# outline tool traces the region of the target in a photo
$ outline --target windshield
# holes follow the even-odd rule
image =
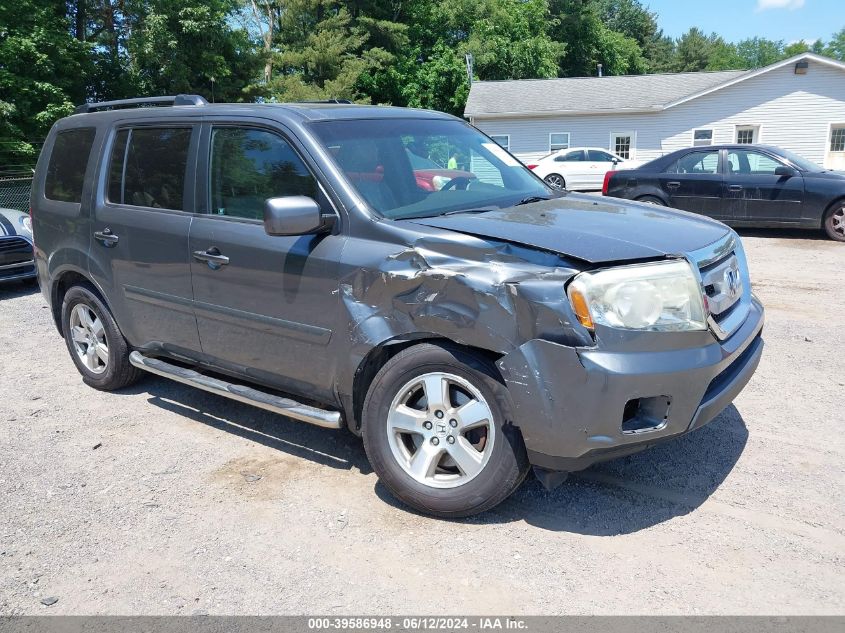
[[[778,148],[778,153],[792,163],[801,170],[811,172],[819,172],[824,171],[824,168],[813,162],[801,156],[790,151]]]
[[[350,182],[373,209],[383,216],[392,219],[416,217],[430,217],[452,212],[507,207],[533,197],[549,198],[561,194],[550,189],[501,147],[468,124],[459,121],[432,119],[375,119],[314,122],[311,127]]]

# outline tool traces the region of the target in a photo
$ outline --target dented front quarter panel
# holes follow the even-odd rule
[[[338,384],[339,395],[346,406],[350,402],[355,374],[368,354],[377,347],[395,341],[440,337],[505,356],[530,340],[538,338],[572,346],[593,345],[591,336],[575,319],[565,291],[566,282],[582,269],[578,262],[556,254],[501,241],[484,239],[446,230],[384,221],[375,223],[367,239],[350,239],[343,250],[339,289],[343,319],[347,321],[348,365]]]

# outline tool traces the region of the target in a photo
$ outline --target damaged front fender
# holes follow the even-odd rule
[[[339,292],[348,326],[348,368],[339,379],[338,392],[345,404],[350,403],[355,376],[372,350],[389,342],[419,337],[421,333],[502,355],[517,349],[526,341],[539,338],[575,346],[592,345],[590,334],[576,321],[565,292],[565,283],[581,269],[572,262],[558,255],[499,241],[491,241],[452,232],[421,236],[416,226],[414,241],[397,251],[395,245],[376,240],[350,244],[344,251]]]

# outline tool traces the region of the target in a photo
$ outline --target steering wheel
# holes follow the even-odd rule
[[[466,190],[469,184],[471,179],[469,177],[461,176],[453,178],[447,182],[441,187],[439,191],[445,191],[451,188],[455,188],[457,190]]]

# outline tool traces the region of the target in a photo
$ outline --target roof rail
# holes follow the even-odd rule
[[[174,96],[167,96],[134,98],[83,104],[76,107],[75,113],[87,113],[102,109],[127,107],[132,106],[152,105],[195,106],[207,105],[208,102],[200,95],[179,94]]]
[[[352,104],[352,101],[348,99],[328,99],[324,100],[316,100],[300,101],[297,103],[310,104]]]

